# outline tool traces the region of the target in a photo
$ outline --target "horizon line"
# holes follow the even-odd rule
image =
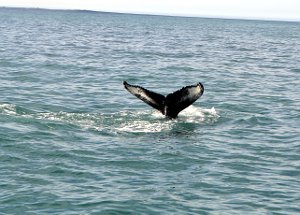
[[[15,9],[25,9],[40,10],[61,11],[80,11],[84,12],[105,13],[120,14],[129,15],[133,15],[154,16],[172,17],[187,18],[192,18],[213,19],[234,20],[255,21],[277,22],[300,22],[300,19],[293,19],[273,18],[251,17],[226,16],[203,15],[189,14],[176,14],[154,13],[141,12],[117,11],[107,11],[101,10],[79,9],[57,8],[36,7],[32,7],[12,6],[0,6],[0,8]]]

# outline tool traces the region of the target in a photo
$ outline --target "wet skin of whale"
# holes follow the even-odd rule
[[[149,105],[158,110],[164,115],[169,118],[176,118],[179,113],[180,112],[195,102],[199,98],[201,97],[204,91],[204,86],[199,82],[198,84],[184,87],[179,90],[169,94],[166,96],[160,94],[146,89],[140,86],[131,85],[124,81],[123,84],[126,90]]]

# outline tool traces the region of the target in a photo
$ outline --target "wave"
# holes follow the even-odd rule
[[[177,119],[170,120],[165,118],[160,112],[151,110],[139,111],[134,112],[132,111],[122,111],[114,113],[85,113],[55,112],[35,112],[10,104],[0,104],[0,114],[3,115],[26,118],[30,118],[36,120],[65,123],[80,127],[83,129],[88,129],[115,134],[122,132],[131,133],[142,133],[165,132],[170,131],[179,124],[195,124],[193,125],[210,124],[216,122],[219,117],[218,113],[213,106],[209,109],[191,106],[182,111],[179,115]]]

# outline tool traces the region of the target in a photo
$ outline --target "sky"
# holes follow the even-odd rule
[[[260,19],[267,20],[279,20],[300,21],[300,0],[0,0],[0,6],[11,7],[28,7],[54,9],[77,9],[110,12],[135,13],[145,14],[166,15],[191,16],[207,17],[228,18]]]

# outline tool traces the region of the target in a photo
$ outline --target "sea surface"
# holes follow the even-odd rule
[[[300,23],[172,17],[102,13],[83,11],[54,11],[49,10],[0,8],[0,214],[177,214],[300,214]],[[201,82],[205,88],[203,96],[173,120],[168,119],[126,91],[121,83],[125,81],[165,95],[186,86]]]

